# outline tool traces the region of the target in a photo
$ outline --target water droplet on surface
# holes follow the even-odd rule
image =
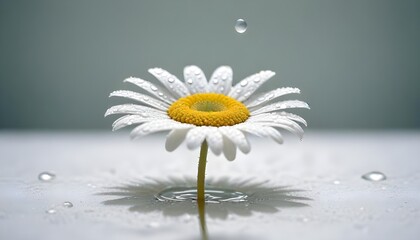
[[[171,83],[173,83],[175,81],[173,77],[169,77],[171,78],[168,78],[168,82]]]
[[[48,214],[55,214],[57,211],[54,209],[49,209],[45,212]]]
[[[211,203],[232,202],[230,203],[246,202],[248,198],[248,195],[244,193],[238,191],[226,189],[208,187],[205,190],[205,199],[206,203]],[[177,202],[192,201],[196,201],[197,197],[197,189],[194,187],[174,187],[165,190],[155,195],[156,199],[163,202]]]
[[[339,185],[341,182],[337,180],[336,180],[332,182],[334,183],[332,184]]]
[[[63,203],[63,206],[67,208],[72,208],[73,206],[73,204],[71,202],[67,201]]]
[[[240,86],[245,87],[248,83],[248,81],[247,80],[243,80],[240,84]]]
[[[245,20],[243,19],[238,19],[236,22],[235,26],[235,30],[239,33],[244,33],[247,29],[247,24]]]
[[[53,180],[55,178],[55,174],[54,174],[47,172],[43,172],[38,175],[38,179],[41,181],[46,182]]]
[[[386,180],[386,178],[385,174],[382,173],[377,171],[373,171],[368,173],[367,173],[363,175],[362,174],[362,179],[369,181],[373,181],[374,182]]]
[[[187,83],[192,84],[193,82],[193,80],[192,79],[188,79],[187,82]]]
[[[153,86],[150,87],[152,91],[157,91],[158,90],[157,87]]]

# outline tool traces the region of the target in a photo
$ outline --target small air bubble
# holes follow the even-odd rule
[[[362,179],[369,181],[377,182],[380,181],[386,180],[386,178],[385,174],[382,173],[377,171],[373,171],[368,173],[367,173],[363,175],[362,174]]]
[[[48,214],[55,214],[57,211],[54,209],[49,209],[45,212]]]
[[[46,182],[53,180],[55,178],[55,174],[54,174],[47,172],[43,172],[38,175],[38,179],[41,181]]]
[[[67,208],[72,208],[73,206],[73,204],[71,202],[67,201],[63,203],[63,206]]]

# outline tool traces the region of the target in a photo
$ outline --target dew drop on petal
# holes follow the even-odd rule
[[[249,83],[247,82],[249,81],[245,80],[241,82],[240,85],[240,86],[244,87]]]
[[[222,75],[222,79],[223,81],[227,80],[228,76],[227,73],[225,73]]]
[[[54,174],[47,172],[43,172],[38,175],[38,179],[41,181],[46,182],[53,180],[55,178],[55,174]]]
[[[168,82],[171,83],[173,83],[175,81],[173,77],[169,77],[171,78],[168,78]]]
[[[376,171],[372,171],[372,172],[367,173],[363,175],[362,174],[362,179],[369,181],[373,181],[374,182],[386,180],[386,175],[380,172]]]
[[[247,29],[247,24],[245,20],[243,19],[239,19],[236,21],[235,28],[236,32],[240,33],[244,33]]]
[[[188,84],[192,84],[193,82],[194,81],[190,78],[191,79],[187,79],[187,82]]]
[[[157,87],[153,86],[150,87],[152,91],[157,91],[158,90]]]

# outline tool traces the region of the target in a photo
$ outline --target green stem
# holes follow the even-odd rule
[[[207,231],[205,217],[205,173],[207,160],[208,146],[206,141],[204,141],[201,146],[199,161],[198,167],[197,186],[197,199],[199,218],[201,228],[201,234],[202,240],[208,240]]]
[[[197,184],[197,201],[205,201],[205,173],[207,160],[208,146],[206,141],[204,141],[201,146],[199,161],[198,169]]]

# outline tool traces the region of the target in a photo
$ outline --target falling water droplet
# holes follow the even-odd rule
[[[63,206],[67,208],[72,208],[73,206],[73,204],[71,202],[67,201],[63,203]]]
[[[46,182],[53,180],[55,178],[55,174],[54,174],[47,172],[43,172],[38,175],[38,179],[41,181]]]
[[[235,26],[235,30],[239,33],[244,33],[247,29],[247,24],[245,20],[243,19],[238,19],[236,22]]]
[[[45,212],[48,214],[55,214],[57,211],[56,210],[52,208],[53,209],[49,209]]]
[[[382,173],[377,171],[373,171],[368,173],[367,173],[363,175],[362,174],[362,179],[369,181],[373,181],[374,182],[386,180],[386,178],[385,174]]]

